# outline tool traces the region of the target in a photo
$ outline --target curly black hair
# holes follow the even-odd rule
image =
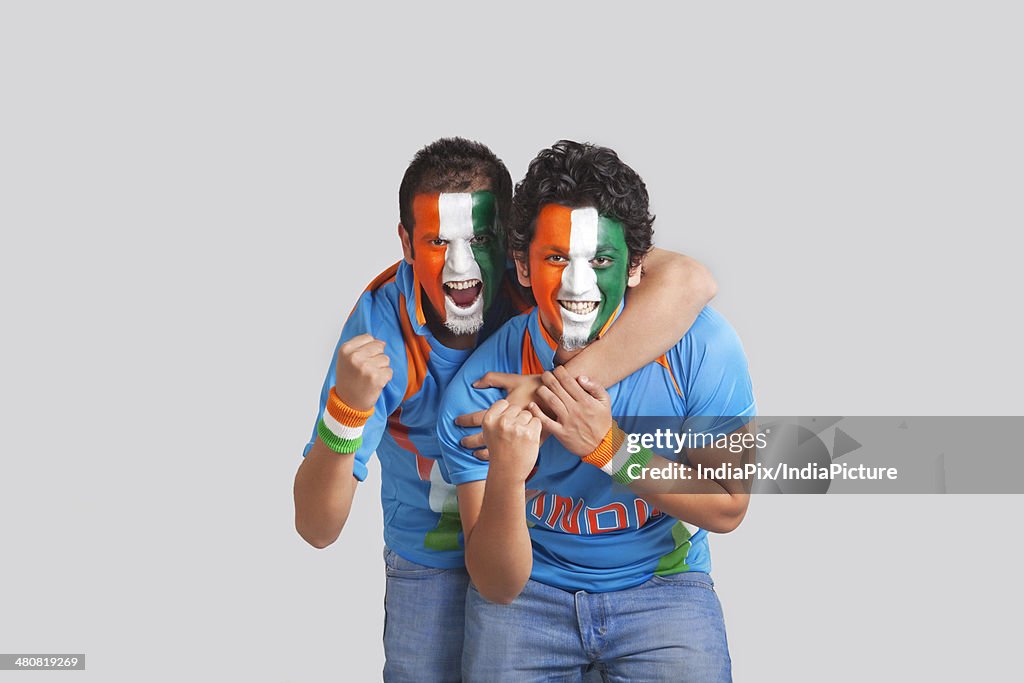
[[[421,149],[415,156],[406,170],[399,189],[399,207],[401,224],[411,233],[414,228],[414,219],[412,211],[412,199],[416,193],[448,192],[465,192],[476,182],[487,179],[495,198],[499,225],[509,214],[512,191],[511,177],[504,163],[486,146],[481,143],[457,137],[439,139]]]
[[[600,214],[616,219],[623,224],[626,242],[630,255],[630,266],[635,267],[652,246],[654,216],[649,213],[649,197],[644,181],[609,148],[562,139],[550,148],[542,150],[530,164],[526,176],[515,187],[510,220],[506,224],[506,241],[512,253],[524,259],[535,231],[535,220],[542,206],[553,202],[575,207],[594,206]]]

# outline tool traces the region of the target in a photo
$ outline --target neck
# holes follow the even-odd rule
[[[438,341],[446,347],[458,350],[465,350],[475,348],[477,341],[478,334],[462,335],[457,335],[447,328],[424,295],[423,300],[423,306],[427,327]]]
[[[546,324],[542,316],[539,321],[541,329],[549,343],[555,345],[555,351],[554,360],[556,365],[563,365],[583,351],[585,349],[567,350],[558,343],[559,335],[553,334]]]

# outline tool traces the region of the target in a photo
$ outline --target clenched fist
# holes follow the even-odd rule
[[[361,334],[344,343],[339,349],[336,366],[336,383],[335,390],[339,398],[351,408],[363,411],[368,410],[374,406],[384,387],[393,376],[389,358],[384,352],[385,342],[374,339],[371,335]]]
[[[530,412],[501,399],[494,403],[486,412],[483,419],[483,430],[484,440],[489,451],[490,471],[493,475],[504,477],[517,481],[525,481],[535,466],[538,455],[542,428],[540,420]]]

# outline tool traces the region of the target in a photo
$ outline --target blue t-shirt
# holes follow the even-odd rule
[[[329,392],[335,383],[337,347],[356,336],[366,333],[383,342],[394,374],[380,396],[363,431],[363,443],[354,456],[353,475],[362,482],[367,477],[367,462],[376,451],[381,467],[381,496],[384,519],[384,540],[391,549],[408,560],[436,568],[461,567],[464,562],[455,488],[444,480],[437,465],[440,452],[436,436],[438,411],[444,389],[472,351],[451,349],[438,342],[428,328],[418,304],[412,268],[402,261],[382,273],[361,295],[344,326],[322,387],[317,421],[323,416]],[[505,291],[496,297],[480,337],[484,337],[509,318],[512,302]],[[316,425],[304,450],[304,457],[317,438]]]
[[[706,531],[669,517],[566,449],[554,438],[548,438],[541,446],[536,469],[527,482],[527,516],[533,548],[532,579],[561,589],[600,592],[619,590],[640,584],[654,576],[689,571],[711,571]],[[662,357],[609,388],[613,414],[625,432],[635,431],[643,416],[702,416],[701,432],[722,434],[735,431],[757,413],[744,352],[736,333],[720,314],[706,306],[686,335]],[[458,443],[469,432],[454,424],[454,416],[487,408],[503,395],[499,389],[475,389],[470,384],[488,371],[525,374],[554,368],[555,347],[542,329],[537,309],[511,320],[476,350],[448,386],[437,425],[446,479],[455,485],[487,479],[488,465]],[[680,460],[673,452],[658,453],[672,460]]]

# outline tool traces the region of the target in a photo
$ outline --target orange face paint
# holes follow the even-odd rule
[[[555,257],[568,258],[571,227],[571,208],[557,204],[547,204],[541,208],[536,221],[535,233],[529,249],[529,267],[531,288],[542,318],[542,322],[555,340],[560,339],[562,335],[563,325],[558,297],[564,265],[556,262],[559,258],[548,259]]]
[[[444,320],[445,310],[445,299],[442,276],[445,261],[446,245],[439,244],[440,220],[438,205],[439,194],[416,194],[413,199],[412,207],[415,224],[413,234],[415,240],[413,269],[415,277],[437,314]]]

